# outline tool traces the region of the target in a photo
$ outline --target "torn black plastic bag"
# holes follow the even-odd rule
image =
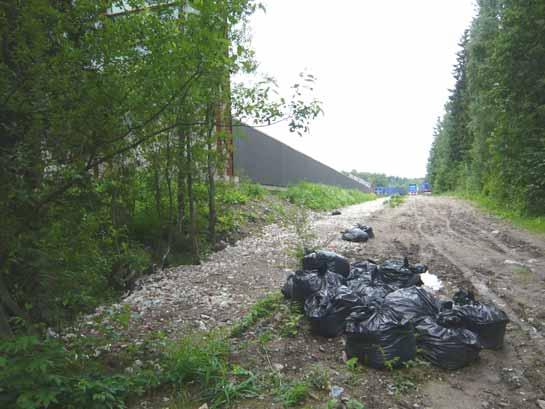
[[[346,286],[336,287],[325,290],[322,290],[312,295],[306,299],[304,307],[305,313],[309,320],[311,325],[311,329],[314,334],[326,337],[336,337],[343,333],[345,325],[345,320],[355,306],[361,305],[361,299]]]
[[[322,272],[328,270],[346,277],[349,275],[350,269],[350,262],[344,257],[339,255],[334,252],[321,250],[323,251],[319,251],[313,252],[303,257],[303,270],[318,270]]]
[[[438,324],[431,318],[425,318],[415,325],[417,346],[421,355],[432,364],[445,369],[453,370],[461,368],[470,364],[478,359],[481,346],[477,335],[471,331],[463,328],[446,328]]]
[[[427,317],[434,317],[439,311],[439,302],[433,295],[421,287],[416,287],[411,287],[397,290],[388,294],[385,299],[385,304],[415,324],[420,320]]]
[[[348,358],[357,357],[360,362],[374,368],[384,368],[387,364],[397,367],[410,360],[414,359],[416,352],[416,341],[412,324],[401,315],[389,308],[379,307],[356,307],[346,320],[345,332],[346,336],[346,353]]]
[[[404,288],[412,286],[420,286],[423,284],[420,278],[420,274],[412,271],[406,257],[403,261],[397,260],[386,260],[384,263],[380,265],[380,271],[384,281],[388,284],[394,285],[399,288]]]
[[[450,310],[442,311],[437,318],[437,322],[444,326],[465,328],[477,334],[482,347],[488,349],[501,349],[503,346],[506,326],[509,320],[505,312],[493,305],[476,303],[472,305],[455,306]]]
[[[342,276],[329,271],[322,273],[314,271],[305,271],[299,270],[289,276],[282,290],[283,294],[288,298],[298,301],[303,301],[308,297],[318,291],[330,288],[335,288],[343,285],[343,280]]]
[[[370,239],[368,233],[356,227],[345,230],[342,234],[342,239],[346,241],[353,242],[366,242]]]
[[[382,304],[388,294],[395,290],[386,284],[378,282],[374,283],[374,284],[364,278],[355,280],[349,281],[347,285],[353,291],[361,298],[365,305],[374,304]]]

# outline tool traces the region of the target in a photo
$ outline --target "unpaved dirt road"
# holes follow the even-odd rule
[[[376,212],[364,221],[374,227],[376,239],[365,244],[347,249],[342,245],[344,253],[355,258],[363,256],[381,260],[387,257],[407,255],[410,259],[425,263],[446,285],[439,293],[451,296],[457,287],[472,288],[481,299],[493,301],[507,312],[512,322],[508,326],[505,348],[501,351],[482,351],[480,363],[453,373],[441,372],[440,378],[421,385],[421,405],[435,409],[450,408],[537,408],[536,399],[545,399],[545,240],[515,228],[497,218],[484,214],[462,200],[421,196],[409,198],[401,207]],[[384,407],[377,403],[375,407]]]
[[[235,344],[234,360],[258,374],[274,368],[288,379],[302,379],[318,367],[327,371],[330,384],[344,387],[344,395],[360,400],[370,409],[406,408],[461,409],[540,408],[539,401],[545,399],[545,239],[515,228],[508,223],[479,211],[464,201],[450,197],[409,197],[397,209],[382,205],[382,199],[342,209],[341,216],[315,215],[311,224],[315,241],[354,260],[369,258],[379,261],[407,256],[414,262],[424,262],[445,284],[438,294],[450,296],[459,288],[471,288],[480,300],[493,301],[507,312],[511,320],[507,328],[505,348],[500,351],[482,350],[480,361],[464,369],[453,371],[422,367],[391,372],[368,369],[354,374],[342,360],[343,338],[327,339],[312,336],[304,325],[294,337],[279,336],[282,316],[277,315],[260,323],[240,340],[240,348]],[[183,323],[210,328],[227,321],[236,321],[259,296],[280,288],[295,260],[292,250],[299,240],[293,228],[272,225],[266,228],[261,236],[250,237],[214,255],[201,266],[184,266],[151,277],[144,286],[125,301],[141,312],[141,323],[152,321],[155,328],[166,327],[179,334]],[[339,232],[357,222],[368,224],[374,228],[376,238],[364,244],[343,242]],[[236,408],[282,408],[282,401],[272,393],[256,400],[240,402]],[[309,408],[326,408],[327,392],[319,393],[304,404]],[[152,301],[150,297],[161,288],[169,294],[168,300]]]

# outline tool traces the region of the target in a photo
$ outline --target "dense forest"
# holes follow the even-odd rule
[[[543,73],[545,62],[545,2],[501,0],[480,0],[478,14],[470,28],[462,37],[454,71],[455,85],[445,106],[445,115],[438,121],[428,163],[428,177],[433,186],[435,192],[456,191],[476,197],[484,197],[505,208],[522,215],[537,216],[545,214],[545,79]]]
[[[164,266],[177,254],[197,264],[202,253],[213,246],[230,223],[225,206],[238,198],[224,178],[229,168],[231,117],[264,125],[283,120],[292,132],[307,132],[309,121],[321,112],[320,105],[310,96],[314,78],[307,74],[297,77],[290,96],[278,97],[274,80],[267,76],[248,85],[231,83],[232,74],[256,72],[256,64],[248,41],[247,20],[259,7],[251,0],[225,0],[178,2],[93,0],[0,2],[0,267],[0,336],[25,327],[30,322],[55,326],[125,291],[135,276],[153,265]]]
[[[374,187],[378,186],[389,187],[402,188],[407,189],[408,185],[413,183],[418,184],[422,183],[425,180],[422,178],[408,178],[396,176],[390,176],[381,173],[363,172],[355,170],[350,171],[352,172],[347,172],[347,174],[351,174],[367,181],[371,183]]]

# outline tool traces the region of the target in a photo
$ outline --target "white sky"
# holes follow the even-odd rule
[[[472,0],[263,0],[268,13],[258,12],[252,18],[252,43],[260,66],[259,71],[274,76],[284,88],[297,81],[297,74],[305,69],[317,77],[316,96],[323,102],[324,116],[313,122],[310,133],[302,137],[289,133],[286,123],[260,129],[266,133],[302,152],[338,170],[358,170],[410,177],[425,176],[428,153],[433,137],[432,133],[437,117],[441,115],[448,96],[448,89],[453,87],[452,71],[459,42],[464,29],[468,28],[476,9]]]

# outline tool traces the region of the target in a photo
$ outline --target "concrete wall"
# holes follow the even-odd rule
[[[303,181],[318,183],[360,190],[366,192],[371,192],[370,185],[366,185],[350,178],[337,171],[278,141],[258,130],[247,126],[235,126],[233,130],[234,142],[234,157],[235,175],[242,177],[247,177],[254,181],[265,185],[276,186],[286,186]]]

